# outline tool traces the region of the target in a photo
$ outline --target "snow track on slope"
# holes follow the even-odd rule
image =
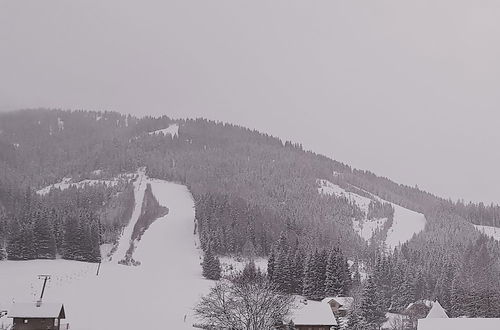
[[[500,241],[500,228],[491,226],[479,225],[474,225],[475,228],[479,231],[487,236],[492,238],[498,241]]]
[[[166,136],[167,135],[171,135],[172,137],[176,137],[178,136],[179,126],[178,124],[171,124],[169,127],[151,132],[147,133],[150,135],[153,135],[162,134]]]
[[[393,249],[398,245],[411,239],[413,235],[418,233],[425,228],[426,220],[425,215],[402,207],[396,204],[388,202],[370,193],[374,200],[389,203],[394,207],[394,214],[393,223],[391,227],[388,231],[385,243],[388,248]],[[358,195],[352,192],[347,191],[341,187],[327,180],[318,180],[319,187],[318,192],[322,194],[334,195],[339,197],[343,196],[360,207],[361,210],[367,213],[369,204],[371,200],[370,198]],[[387,219],[380,219],[370,220],[364,219],[363,228],[361,228],[359,221],[353,220],[353,229],[363,238],[368,241],[371,237],[374,230],[381,227]]]

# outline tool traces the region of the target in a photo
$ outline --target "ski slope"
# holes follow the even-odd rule
[[[151,132],[149,132],[149,135],[163,134],[164,135],[170,135],[173,137],[174,137],[178,136],[179,126],[178,124],[170,124],[169,127]]]
[[[388,231],[385,243],[388,248],[393,249],[399,244],[410,240],[414,234],[418,233],[424,229],[426,222],[425,215],[402,207],[396,204],[388,202],[374,195],[370,194],[373,199],[382,202],[390,203],[394,209],[394,214],[393,223],[391,227]],[[341,187],[327,180],[318,180],[319,187],[318,192],[322,194],[334,195],[340,197],[345,197],[349,200],[357,205],[366,214],[368,211],[368,205],[372,199],[367,197],[363,196],[347,191]],[[372,236],[375,230],[382,227],[387,219],[379,219],[369,220],[365,218],[363,221],[353,220],[353,229],[364,239],[368,241]]]
[[[425,227],[426,223],[426,219],[424,215],[420,213],[404,208],[396,204],[391,203],[395,209],[393,224],[387,233],[387,237],[385,242],[388,248],[394,249],[397,245],[408,241],[412,238],[414,234],[417,234],[422,231]]]
[[[487,236],[492,238],[498,241],[500,241],[500,228],[496,227],[480,225],[474,225],[475,228],[479,231]]]
[[[194,203],[192,197],[185,186],[160,180],[153,180],[143,176],[143,183],[137,183],[136,192],[142,191],[142,185],[147,182],[151,183],[153,193],[161,204],[169,208],[169,214],[156,220],[144,234],[135,251],[133,258],[141,262],[141,266],[135,267],[118,264],[119,255],[110,262],[102,263],[99,276],[96,276],[97,264],[63,260],[8,261],[0,262],[0,306],[8,309],[13,301],[24,302],[35,301],[42,284],[37,278],[37,274],[51,274],[52,278],[47,287],[44,298],[46,302],[64,302],[67,320],[72,330],[92,330],[115,329],[126,330],[149,329],[164,329],[168,321],[168,329],[192,329],[193,319],[191,309],[198,301],[201,295],[208,292],[212,282],[201,278],[200,253],[196,246],[197,239],[193,232],[194,224]],[[136,197],[136,203],[141,206],[143,202]],[[121,242],[116,253],[122,253]],[[122,242],[129,243],[126,236]]]

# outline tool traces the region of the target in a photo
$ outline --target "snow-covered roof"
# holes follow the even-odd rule
[[[337,325],[336,320],[330,307],[327,303],[321,302],[311,301],[307,301],[307,304],[302,303],[298,303],[295,308],[291,312],[291,318],[295,325],[316,325],[333,326]]]
[[[431,319],[427,318],[418,320],[418,330],[467,330],[471,329],[484,330],[496,330],[500,329],[500,318],[451,318]]]
[[[354,301],[354,298],[352,297],[327,297],[325,298],[321,301],[325,303],[329,303],[333,300],[335,300],[341,307],[338,308],[341,310],[346,310],[350,309]]]
[[[10,309],[8,313],[8,317],[13,318],[65,318],[64,306],[60,303],[48,303],[44,302],[39,306],[35,303],[14,303]]]
[[[448,316],[445,311],[438,301],[435,301],[432,306],[426,318],[448,318]]]

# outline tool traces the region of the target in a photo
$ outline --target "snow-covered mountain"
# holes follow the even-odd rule
[[[298,265],[293,288],[282,280],[290,275],[281,271],[283,290],[320,297],[322,282],[310,280],[317,287],[305,294],[298,284],[303,282],[306,273],[322,272],[329,260],[349,260],[349,266],[357,265],[360,280],[376,275],[373,269],[381,269],[380,245],[386,245],[385,257],[401,243],[407,243],[394,253],[394,260],[382,266],[399,280],[383,278],[387,309],[395,299],[398,309],[406,306],[414,298],[396,293],[411,286],[419,298],[433,299],[436,292],[443,297],[443,307],[450,308],[451,302],[444,300],[454,293],[441,283],[456,283],[453,274],[468,270],[462,289],[477,302],[486,301],[471,283],[492,283],[494,268],[478,273],[470,271],[485,263],[498,264],[498,248],[480,232],[496,237],[500,220],[500,206],[448,201],[411,185],[407,186],[303,149],[302,145],[234,125],[202,119],[139,118],[108,112],[37,110],[0,115],[0,305],[4,307],[15,301],[33,300],[40,287],[36,275],[46,273],[54,275],[45,299],[64,301],[73,329],[122,328],[155,327],[154,317],[167,314],[169,322],[177,329],[189,327],[192,322],[189,312],[201,294],[207,291],[211,283],[201,277],[201,249],[220,257],[223,275],[244,268],[245,255],[258,256],[257,263],[261,269],[290,269]],[[142,238],[136,235],[146,199],[158,209],[168,208],[168,215],[149,216]],[[100,276],[95,276],[97,265],[69,260],[102,261]],[[349,273],[343,265],[337,268],[338,274]],[[124,260],[135,268],[119,264]],[[482,311],[486,307],[477,306],[474,311]],[[336,277],[330,266],[330,276]]]

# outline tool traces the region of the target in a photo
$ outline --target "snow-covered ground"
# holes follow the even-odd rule
[[[389,230],[387,234],[386,242],[387,247],[394,249],[398,244],[403,243],[408,241],[412,238],[414,234],[417,234],[422,231],[425,227],[426,223],[426,219],[424,215],[420,213],[407,209],[395,204],[391,203],[395,209],[393,224]]]
[[[201,295],[208,292],[212,282],[202,278],[200,264],[201,260],[200,253],[196,246],[196,237],[193,233],[194,223],[194,203],[191,195],[185,186],[160,180],[152,180],[144,177],[143,181],[151,182],[153,193],[161,204],[169,208],[169,214],[156,220],[144,234],[135,251],[134,258],[142,263],[137,267],[119,265],[115,259],[111,262],[105,262],[101,265],[100,274],[96,276],[97,264],[63,260],[8,261],[0,262],[0,306],[8,308],[13,301],[27,302],[36,300],[42,284],[37,278],[37,274],[51,274],[52,278],[48,284],[43,301],[64,303],[67,318],[72,330],[87,330],[118,329],[122,330],[153,329],[192,329],[193,318],[190,311]],[[142,184],[138,184],[136,191],[142,190]],[[137,204],[142,205],[142,200],[135,199]],[[119,245],[118,252],[123,251]],[[128,241],[124,238],[125,246]]]
[[[49,193],[51,189],[56,188],[54,189],[66,190],[72,186],[76,186],[78,188],[82,188],[87,185],[92,186],[98,184],[104,184],[109,187],[110,186],[114,186],[118,184],[120,178],[111,179],[113,180],[95,179],[88,179],[77,182],[73,182],[73,178],[65,177],[59,182],[45,187],[35,192],[39,195],[45,195]]]
[[[394,203],[390,203],[395,209],[393,223],[388,232],[385,243],[388,248],[392,249],[398,245],[411,239],[414,234],[418,233],[424,229],[426,222],[425,215],[402,207]],[[337,185],[327,180],[318,180],[319,187],[318,193],[339,196],[343,196],[354,203],[359,206],[361,210],[367,213],[369,204],[371,199],[348,191]],[[362,222],[353,220],[353,228],[360,236],[366,240],[370,239],[376,229],[382,227],[387,219],[376,219],[372,220],[364,219]],[[374,200],[382,202],[388,202],[376,196],[370,194]]]
[[[379,228],[381,228],[388,219],[386,218],[383,218],[379,219],[370,219],[372,220],[365,219],[360,221],[358,220],[353,220],[353,228],[357,234],[367,241],[372,237],[375,231]]]
[[[244,258],[239,259],[235,257],[224,256],[220,257],[221,267],[224,275],[229,275],[234,274],[243,270],[248,261]],[[261,270],[262,272],[267,273],[267,266],[268,258],[255,258],[254,262],[257,268]]]
[[[162,133],[162,134],[166,135],[170,135],[173,137],[174,137],[178,136],[179,126],[178,124],[170,124],[169,127],[151,132],[149,132],[150,135],[154,135]]]
[[[368,212],[368,208],[371,201],[371,199],[351,192],[347,191],[339,186],[327,180],[317,180],[320,186],[318,189],[320,193],[328,195],[334,195],[340,197],[346,197],[350,201],[356,204],[360,209],[366,213]]]
[[[474,225],[475,228],[479,231],[485,234],[486,236],[491,237],[496,240],[499,241],[500,241],[500,228],[496,227],[479,225]]]

